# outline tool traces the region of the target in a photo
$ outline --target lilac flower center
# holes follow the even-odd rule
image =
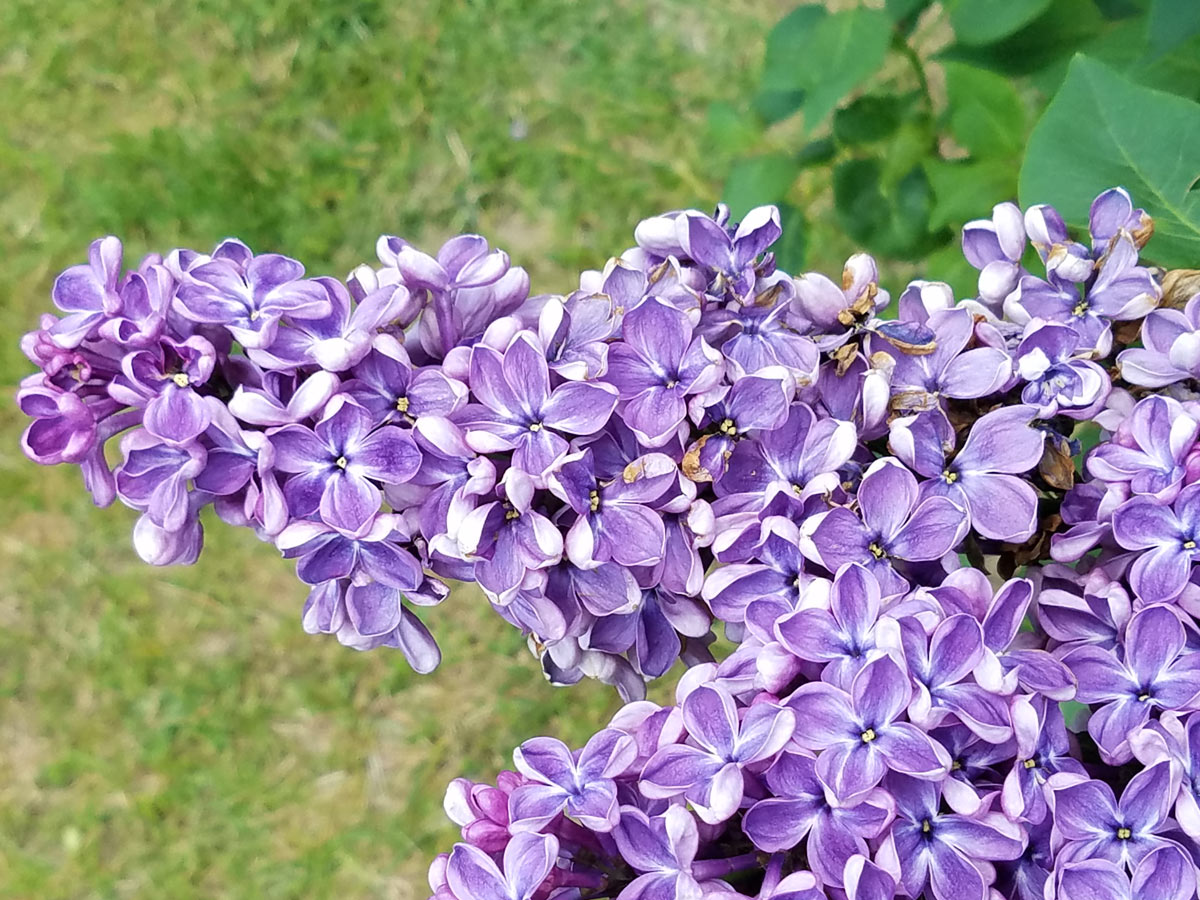
[[[1023,761],[1022,763],[1023,767],[1027,770],[1037,768],[1038,764],[1035,759],[1030,758]]]
[[[338,457],[335,461],[335,465],[339,468],[345,470],[348,464],[348,461],[344,455]]]
[[[541,430],[543,426],[541,422],[534,422],[529,425],[529,430],[533,432],[537,432]]]
[[[1116,837],[1120,840],[1130,840],[1132,837],[1132,831],[1127,827],[1121,826],[1116,831]]]
[[[944,480],[949,484],[955,483],[958,479],[958,474],[950,469],[946,469],[943,474]]]
[[[877,732],[872,728],[868,727],[861,733],[861,740],[865,743],[869,743],[873,741],[877,738]]]
[[[589,507],[592,512],[596,512],[600,506],[600,498],[599,491],[593,489],[589,494]]]
[[[923,835],[931,835],[933,831],[933,826],[931,821],[927,818],[922,820],[921,825],[921,830]]]
[[[868,548],[876,560],[884,559],[887,555],[885,549],[876,542],[872,542]]]
[[[189,379],[187,375],[183,373],[178,373],[171,376],[170,377],[173,382],[180,388],[185,388],[189,386]]]
[[[737,428],[736,425],[732,419],[727,417],[720,424],[718,429],[720,433],[730,436],[736,436],[737,432]]]
[[[410,403],[409,399],[405,396],[400,396],[396,398],[395,406],[396,410],[402,413],[407,413]]]

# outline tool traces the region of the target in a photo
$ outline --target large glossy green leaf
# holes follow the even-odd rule
[[[1052,0],[951,0],[948,4],[951,22],[956,36],[960,42],[973,45],[991,44],[1003,39],[1014,33],[1034,20],[1050,6]]]
[[[1147,257],[1167,266],[1196,266],[1200,258],[1200,106],[1190,100],[1137,85],[1106,65],[1084,56],[1074,58],[1064,82],[1031,135],[1019,178],[1022,204],[1053,203],[1071,223],[1086,223],[1090,200],[1102,190],[1115,185],[1123,185],[1156,220],[1156,233],[1146,252]]]
[[[962,63],[947,62],[945,66],[948,100],[948,118],[950,131],[959,143],[977,157],[1005,157],[1018,155],[1024,142],[1026,122],[1024,105],[1012,81],[995,73]]]
[[[763,90],[775,92],[803,92],[803,107],[806,128],[812,130],[851,91],[877,70],[883,63],[891,37],[891,23],[885,11],[859,7],[830,15],[818,7],[801,6],[777,25],[768,40],[767,61],[764,71]]]

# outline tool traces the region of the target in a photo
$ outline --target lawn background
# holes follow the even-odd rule
[[[93,509],[73,468],[39,469],[22,457],[13,392],[30,367],[17,348],[18,336],[35,325],[57,271],[85,258],[88,241],[109,232],[125,239],[129,261],[177,246],[205,248],[234,233],[257,249],[296,255],[316,274],[342,274],[372,255],[378,233],[400,234],[431,250],[459,231],[480,231],[531,271],[535,291],[569,291],[581,268],[598,267],[629,244],[635,222],[656,211],[715,202],[729,162],[707,116],[711,102],[741,102],[755,83],[766,31],[792,4],[778,0],[555,2],[551,0],[208,0],[120,3],[115,0],[6,0],[0,7],[0,693],[0,896],[7,898],[424,898],[427,861],[456,837],[440,811],[444,785],[457,774],[489,779],[523,738],[542,732],[579,742],[617,705],[612,689],[589,683],[566,692],[546,686],[519,636],[465,588],[428,616],[446,657],[434,676],[413,676],[397,653],[358,654],[300,631],[302,590],[289,564],[247,532],[214,525],[197,567],[153,570],[138,562],[129,545],[132,511]],[[843,247],[809,259],[836,272]]]

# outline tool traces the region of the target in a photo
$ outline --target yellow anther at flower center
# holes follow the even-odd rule
[[[1150,695],[1148,692],[1144,692],[1138,695],[1138,700],[1141,702],[1145,702],[1150,699]]]
[[[257,321],[261,316],[260,311],[256,309],[252,311],[249,317],[251,321]]]
[[[668,389],[672,389],[678,386],[678,381],[673,379],[666,382],[665,385]]]
[[[1119,840],[1127,840],[1131,839],[1132,835],[1131,829],[1124,827],[1122,827],[1117,830],[1116,835]]]
[[[876,543],[871,543],[868,548],[876,560],[877,559],[883,559],[886,555],[885,550]]]
[[[1186,550],[1194,550],[1196,547],[1196,542],[1192,540],[1188,540],[1183,543],[1182,547]]]
[[[922,832],[928,834],[932,830],[930,820],[926,819],[922,821],[921,826]]]
[[[1072,314],[1075,316],[1080,317],[1084,315],[1088,312],[1089,307],[1086,301],[1082,300],[1072,309]]]
[[[590,510],[593,512],[597,511],[600,505],[600,497],[598,491],[594,490],[589,493],[589,502]]]
[[[800,496],[803,491],[803,486],[799,484],[793,483],[791,486],[793,492],[796,496]]]
[[[861,738],[864,743],[868,743],[876,739],[877,735],[873,728],[868,728],[861,734]]]
[[[1037,767],[1037,762],[1033,759],[1025,759],[1022,764],[1026,769],[1032,769]]]
[[[721,423],[719,427],[719,431],[724,434],[732,436],[737,434],[737,429],[735,424],[731,418],[725,418]]]
[[[339,458],[335,461],[335,465],[339,468],[344,469],[348,466],[348,460],[343,456],[339,456]]]
[[[408,411],[410,402],[407,397],[402,396],[397,398],[395,406],[398,411],[405,414]]]
[[[957,473],[948,469],[943,472],[946,483],[951,484],[955,483],[958,479]]]
[[[171,380],[180,388],[186,388],[189,384],[189,380],[187,375],[183,373],[178,373],[171,376]]]
[[[958,760],[954,760],[951,764],[951,771],[958,771],[962,769],[962,763]]]
[[[543,428],[542,423],[538,422],[530,423],[529,429],[530,431],[537,432]]]
[[[506,511],[505,516],[506,521],[511,521],[519,518],[521,514],[518,510],[514,509],[510,509]]]

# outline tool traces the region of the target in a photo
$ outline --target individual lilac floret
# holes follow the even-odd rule
[[[420,351],[423,358],[442,359],[456,346],[468,345],[478,339],[492,322],[514,311],[528,296],[529,278],[524,269],[511,266],[507,253],[490,248],[485,238],[470,233],[449,239],[438,251],[434,258],[399,238],[385,235],[376,244],[377,255],[386,268],[372,278],[382,284],[394,283],[394,275],[415,295],[428,298],[423,311],[410,329],[416,332],[412,345],[414,357]]]
[[[765,508],[780,492],[800,503],[811,497],[831,492],[840,484],[838,470],[849,461],[857,445],[857,436],[852,423],[819,417],[807,404],[797,403],[790,407],[786,421],[774,428],[737,443],[730,456],[725,474],[716,485],[717,495],[740,494],[753,495]]]
[[[1011,406],[995,410],[976,420],[960,452],[947,464],[941,463],[942,449],[935,431],[914,431],[911,445],[901,456],[912,463],[917,472],[930,478],[921,485],[921,497],[942,496],[968,511],[970,527],[984,537],[1005,541],[1021,542],[1033,535],[1037,520],[1037,495],[1032,485],[1018,475],[1034,468],[1042,457],[1045,433],[1030,426],[1037,412],[1029,406]]]
[[[894,812],[893,799],[882,789],[874,790],[855,806],[835,806],[830,804],[824,787],[816,776],[813,757],[785,750],[764,774],[771,796],[756,803],[746,813],[742,826],[745,833],[759,849],[769,852],[791,850],[804,841],[804,850],[808,865],[821,883],[841,887],[847,863],[853,855],[866,852],[866,841],[878,837],[890,822]]]
[[[1143,764],[1149,766],[1164,760],[1170,760],[1181,774],[1179,791],[1174,805],[1174,817],[1184,833],[1195,840],[1200,838],[1200,715],[1192,714],[1182,715],[1168,711],[1162,715],[1156,727],[1145,729],[1135,735],[1131,743],[1135,754]]]
[[[774,631],[780,643],[790,652],[802,660],[823,664],[821,680],[848,691],[854,678],[867,663],[870,652],[876,648],[877,621],[881,606],[880,586],[874,576],[861,564],[851,563],[843,566],[835,574],[830,592],[830,608],[802,608],[776,621]]]
[[[1200,555],[1200,484],[1194,484],[1182,489],[1171,506],[1166,506],[1149,496],[1134,497],[1119,507],[1113,514],[1113,534],[1118,543],[1126,549],[1140,551],[1129,572],[1129,582],[1139,598],[1148,603],[1170,602],[1183,591],[1188,582],[1195,561]]]
[[[269,434],[275,450],[275,468],[292,474],[283,487],[291,515],[298,518],[318,512],[323,522],[351,534],[359,534],[368,526],[382,504],[382,493],[377,483],[397,484],[410,480],[420,467],[421,455],[410,435],[394,425],[375,429],[371,413],[352,402],[336,402],[327,407],[327,413],[312,429],[299,425],[285,426]]]
[[[521,833],[514,836],[504,850],[502,868],[495,863],[492,858],[476,847],[466,844],[456,844],[445,865],[444,877],[449,896],[455,900],[531,900],[554,867],[559,851],[559,841],[552,835]],[[436,890],[440,886],[431,879],[431,885]]]
[[[403,536],[403,523],[398,515],[380,513],[375,516],[361,533],[351,536],[325,523],[308,520],[295,521],[282,530],[274,541],[286,558],[298,558],[297,575],[306,584],[315,585],[335,579],[353,579],[361,583],[374,580],[402,591],[417,590],[424,578],[420,564],[413,555],[397,543],[396,535]]]
[[[1127,382],[1144,387],[1161,388],[1184,380],[1200,377],[1200,294],[1190,299],[1184,309],[1160,308],[1151,311],[1143,322],[1140,332],[1142,346],[1123,350],[1118,356],[1121,375]]]
[[[532,479],[522,469],[508,469],[496,490],[496,498],[475,508],[462,519],[458,535],[459,548],[466,558],[474,560],[474,579],[500,603],[505,603],[513,598],[529,571],[548,568],[560,561],[563,550],[563,536],[550,520],[534,506],[535,490]]]
[[[52,290],[52,297],[56,306],[68,315],[54,324],[49,332],[56,345],[66,348],[75,348],[93,334],[106,319],[117,314],[123,305],[118,290],[124,249],[120,240],[111,235],[91,243],[88,264],[72,266],[58,276]]]
[[[650,453],[629,464],[620,477],[602,484],[596,477],[592,450],[588,449],[581,453],[568,455],[550,476],[550,489],[566,501],[578,516],[566,534],[565,550],[572,563],[582,569],[591,569],[611,560],[621,566],[643,566],[657,564],[663,558],[666,537],[662,514],[649,506],[675,491],[679,470],[674,460],[662,453]]]
[[[414,368],[403,345],[390,335],[376,335],[370,353],[351,370],[352,378],[344,383],[342,390],[374,415],[377,421],[390,424],[417,420],[425,416],[449,416],[465,405],[468,392],[465,384],[449,377],[437,367],[430,366]]]
[[[1012,717],[1016,740],[1016,759],[1005,779],[1001,799],[1004,812],[1012,820],[1039,824],[1045,820],[1048,813],[1045,785],[1052,776],[1060,772],[1085,775],[1084,767],[1070,755],[1072,748],[1060,706],[1039,697],[1018,699],[1013,703]]]
[[[936,409],[948,399],[973,399],[994,394],[1012,380],[1012,360],[1004,350],[986,345],[967,349],[974,335],[976,325],[972,315],[967,309],[948,309],[938,311],[929,316],[926,325],[932,332],[934,343],[933,351],[918,355],[911,353],[887,340],[880,342],[872,341],[872,349],[878,344],[896,361],[891,376],[893,409]]]
[[[1090,644],[1073,650],[1062,658],[1078,679],[1077,699],[1081,702],[1100,706],[1089,718],[1088,730],[1106,757],[1117,765],[1132,758],[1129,741],[1157,710],[1183,711],[1200,708],[1200,655],[1185,648],[1185,632],[1179,617],[1170,606],[1156,605],[1143,608],[1130,619],[1123,644],[1124,660],[1120,659],[1111,651]]]
[[[534,783],[519,787],[509,798],[509,815],[513,831],[539,831],[563,810],[587,829],[600,832],[610,832],[620,819],[614,778],[624,773],[636,758],[637,748],[632,737],[614,729],[605,729],[594,735],[576,758],[562,742],[549,738],[536,738],[525,742],[514,753],[515,768]]]
[[[896,817],[876,856],[880,865],[892,874],[908,897],[932,896],[935,900],[987,900],[994,873],[990,863],[1018,858],[1025,848],[1020,828],[998,813],[984,813],[971,817],[941,811],[939,787],[934,783],[918,780],[893,772],[888,775],[885,788],[896,800]]]
[[[1106,859],[1084,860],[1062,864],[1056,867],[1053,887],[1056,897],[1066,900],[1166,900],[1191,900],[1195,895],[1197,883],[1196,868],[1192,859],[1180,846],[1168,845],[1147,853],[1134,868],[1132,881],[1120,866]]]
[[[1064,773],[1053,776],[1049,781],[1058,847],[1057,863],[1093,859],[1102,859],[1132,867],[1152,850],[1175,843],[1163,833],[1172,829],[1168,816],[1175,794],[1174,782],[1169,761],[1162,761],[1138,773],[1126,786],[1119,804],[1109,784],[1083,776]]]
[[[325,317],[296,320],[292,327],[280,330],[268,347],[251,353],[251,357],[267,368],[293,368],[313,364],[328,372],[342,372],[361,362],[371,350],[374,337],[382,326],[402,316],[406,308],[412,305],[411,295],[402,286],[392,290],[376,291],[355,305],[345,285],[333,278],[320,277],[313,280],[325,291],[331,310]]]
[[[1013,290],[1025,272],[1020,263],[1026,246],[1026,233],[1022,213],[1014,203],[1006,202],[994,206],[992,218],[971,221],[964,225],[962,235],[962,248],[967,261],[979,271],[978,288],[980,300],[997,309]]]
[[[963,508],[944,496],[919,501],[916,477],[894,458],[882,458],[873,463],[864,475],[857,494],[859,515],[844,506],[833,509],[821,520],[811,537],[822,565],[834,572],[845,563],[862,562],[872,571],[886,594],[903,591],[908,583],[893,567],[893,560],[914,562],[938,559],[955,547],[965,534],[967,521]]]
[[[771,206],[761,206],[749,211],[732,234],[707,215],[686,212],[675,219],[676,237],[687,256],[700,265],[716,271],[718,280],[709,289],[719,296],[727,291],[737,298],[745,298],[754,285],[753,263],[782,233],[778,208]]]
[[[727,692],[719,687],[701,686],[689,693],[682,703],[683,721],[690,737],[698,746],[675,744],[664,747],[647,762],[641,777],[641,791],[648,797],[666,799],[685,794],[702,820],[710,824],[723,822],[734,814],[742,802],[745,793],[743,767],[773,757],[790,739],[796,720],[793,710],[766,703],[755,704],[748,709],[740,722],[735,702]]]
[[[1037,408],[1038,418],[1047,419],[1059,414],[1078,419],[1089,419],[1102,409],[1111,389],[1111,382],[1106,371],[1085,355],[1078,357],[1079,339],[1075,331],[1063,325],[1052,323],[1032,323],[1015,354],[1016,367],[1021,379],[1027,382],[1020,397],[1024,403]]]
[[[628,864],[641,874],[628,885],[622,893],[625,900],[673,900],[677,898],[702,896],[702,888],[691,872],[699,844],[699,836],[696,822],[685,807],[671,806],[660,816],[650,817],[636,807],[624,806],[621,810],[620,824],[612,833],[621,855]]]
[[[1007,701],[978,685],[969,675],[984,659],[982,628],[971,615],[959,614],[945,618],[928,637],[917,618],[905,617],[900,623],[902,645],[905,659],[917,690],[909,709],[910,719],[922,727],[931,728],[942,723],[947,716],[953,716],[986,741],[999,744],[1012,736],[1011,722]]]
[[[502,354],[482,343],[472,349],[470,361],[470,388],[478,402],[467,406],[456,417],[466,431],[467,443],[480,453],[511,452],[513,464],[539,482],[554,463],[568,451],[567,441],[558,432],[571,436],[594,434],[603,428],[617,403],[617,393],[610,385],[596,382],[566,382],[552,390],[547,362],[532,332],[519,332]]]
[[[791,309],[791,322],[800,332],[818,335],[818,346],[825,350],[839,346],[849,338],[854,327],[869,320],[888,305],[890,298],[888,293],[879,289],[878,270],[874,259],[869,255],[859,253],[849,258],[844,266],[840,286],[820,273],[805,273],[795,278],[795,295]]]
[[[1200,423],[1177,401],[1167,397],[1150,396],[1137,403],[1110,440],[1099,445],[1087,456],[1088,473],[1110,485],[1126,486],[1129,493],[1150,495],[1166,504],[1173,501],[1182,487],[1186,473],[1185,461],[1200,432]]]
[[[693,338],[693,324],[685,313],[653,296],[625,315],[622,326],[622,341],[611,345],[606,379],[619,390],[622,404],[621,418],[646,447],[661,447],[674,436],[686,416],[686,397],[709,390],[718,383],[722,373],[721,355],[701,337]]]
[[[213,259],[190,269],[176,296],[176,306],[182,314],[196,322],[224,326],[243,347],[256,349],[270,346],[276,336],[280,319],[285,316],[296,320],[319,319],[331,314],[331,304],[325,289],[315,281],[302,280],[304,268],[298,261],[276,254],[263,254],[253,258],[244,267],[224,258]]]
[[[849,693],[824,683],[803,684],[786,701],[797,714],[797,727],[793,742],[808,749],[823,751],[817,759],[816,774],[842,805],[852,805],[867,796],[890,770],[929,780],[941,780],[951,765],[946,751],[915,725],[900,720],[912,696],[911,681],[890,656],[881,656],[872,661],[855,676]]]

